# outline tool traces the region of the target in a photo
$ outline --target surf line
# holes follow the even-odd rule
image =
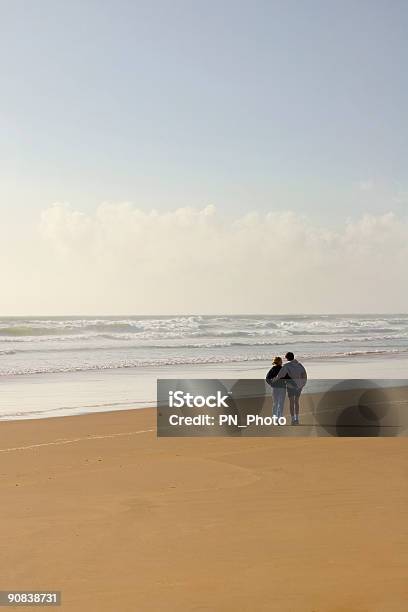
[[[70,439],[63,439],[49,442],[30,445],[10,448],[0,449],[0,453],[12,452],[15,451],[28,450],[42,447],[63,445],[75,443],[84,441],[118,437],[121,436],[129,436],[141,434],[156,431],[155,429],[149,429],[145,430],[133,431],[127,432],[123,432],[111,434],[101,435],[94,435],[80,438]]]

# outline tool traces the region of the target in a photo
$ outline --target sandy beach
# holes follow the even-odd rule
[[[154,409],[47,419],[3,422],[0,429],[2,589],[62,590],[62,611],[208,611],[347,612],[405,612],[408,593],[406,570],[408,563],[407,526],[408,522],[407,447],[405,438],[350,439],[320,438],[273,439],[269,438],[156,439]]]
[[[0,187],[0,606],[35,611],[48,607],[65,612],[408,612],[408,242],[407,111],[408,1],[326,2],[115,0],[1,0]]]

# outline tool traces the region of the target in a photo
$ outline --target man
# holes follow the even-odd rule
[[[292,425],[299,425],[299,400],[301,392],[307,381],[307,374],[305,368],[299,361],[294,358],[294,354],[291,352],[287,352],[285,356],[287,362],[281,369],[271,382],[273,383],[278,380],[284,378],[288,379],[287,384],[287,391],[289,399]]]

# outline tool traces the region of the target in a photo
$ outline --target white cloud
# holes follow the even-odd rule
[[[2,314],[127,313],[223,312],[227,313],[258,312],[334,312],[405,311],[408,301],[406,271],[408,260],[408,223],[391,213],[378,216],[365,216],[355,222],[349,222],[335,230],[316,225],[290,212],[272,212],[266,215],[253,213],[228,222],[211,205],[203,209],[183,208],[169,212],[144,211],[128,203],[116,205],[102,204],[93,215],[83,214],[64,204],[57,204],[43,211],[38,234],[15,240],[14,252],[8,252],[14,264],[11,269],[2,256],[0,266],[3,287]]]

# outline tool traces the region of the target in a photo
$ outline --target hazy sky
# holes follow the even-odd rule
[[[406,310],[408,295],[403,279],[406,234],[392,234],[407,231],[408,183],[407,171],[408,107],[407,49],[408,2],[395,0],[313,1],[169,1],[39,0],[35,2],[0,0],[0,134],[0,268],[3,284],[0,314],[70,312],[174,312],[199,311],[272,312],[312,310]],[[245,272],[250,275],[261,265],[264,274],[277,252],[262,249],[259,241],[275,237],[282,257],[293,244],[295,215],[303,215],[302,230],[309,234],[301,244],[308,267],[303,273],[313,284],[314,298],[306,289],[294,299],[290,286],[263,288],[254,284],[252,298],[233,290],[233,303],[225,291],[224,278],[236,275],[234,257],[230,262],[213,242],[223,239],[238,260],[247,249]],[[386,259],[398,281],[371,308],[367,294],[373,288],[345,284],[327,300],[322,297],[329,272],[324,263],[329,247],[332,266],[340,266],[350,228],[360,228],[370,226],[350,260],[368,268],[380,236],[391,250]],[[189,245],[169,243],[163,231],[178,233],[181,218],[196,242]],[[170,266],[180,285],[177,296],[161,296],[160,289]],[[234,228],[248,223],[247,213],[260,213],[251,226],[254,242],[241,235],[242,254]],[[196,284],[197,264],[202,281],[191,299],[179,295],[183,281]],[[209,204],[217,209],[204,217],[205,230],[198,237],[195,221]],[[216,286],[219,301],[202,299],[200,288],[207,292]],[[57,295],[49,288],[63,277],[67,280]],[[115,239],[107,236],[107,202]],[[279,226],[286,213],[295,212],[292,222]],[[378,260],[377,279],[389,269]],[[140,282],[148,283],[149,293],[140,293]],[[191,249],[200,249],[201,259],[191,257]],[[110,295],[109,280],[114,283],[115,296]],[[327,235],[338,237],[328,246]],[[278,225],[286,234],[275,235]],[[102,262],[110,271],[101,274]]]

